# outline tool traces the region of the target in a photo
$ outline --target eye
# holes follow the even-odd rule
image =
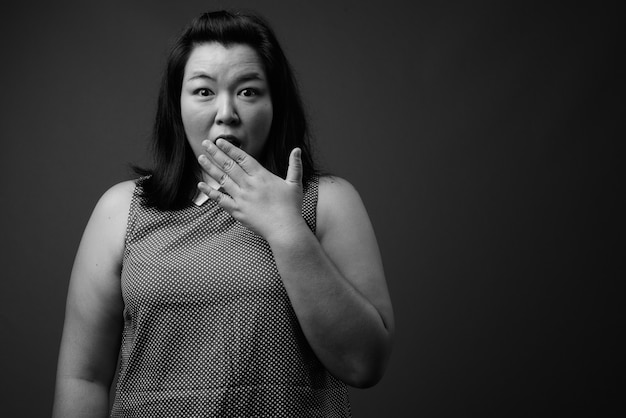
[[[194,91],[194,95],[197,95],[205,97],[212,95],[212,91],[206,88],[199,88]]]
[[[257,96],[259,95],[259,91],[257,89],[251,88],[246,88],[242,90],[241,90],[239,94],[245,97],[252,97]]]

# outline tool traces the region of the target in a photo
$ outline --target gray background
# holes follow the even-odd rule
[[[272,23],[296,71],[317,140],[317,149],[326,169],[351,181],[361,193],[377,231],[396,314],[398,339],[385,379],[372,389],[351,391],[355,417],[558,416],[580,413],[604,417],[624,408],[623,321],[616,320],[625,295],[618,285],[617,262],[624,259],[618,248],[617,206],[623,199],[624,189],[617,184],[617,138],[623,126],[624,72],[616,64],[623,53],[617,11],[607,5],[559,7],[548,2],[340,1],[163,1],[3,2],[0,11],[1,76],[0,81],[0,233],[1,415],[30,417],[49,416],[69,273],[82,231],[99,196],[112,184],[132,177],[129,163],[147,164],[146,152],[160,75],[169,43],[187,22],[201,12],[226,6],[256,9]]]

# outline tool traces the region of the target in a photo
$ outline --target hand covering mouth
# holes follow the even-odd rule
[[[216,137],[215,141],[217,141],[217,139],[222,138],[224,139],[233,145],[239,148],[241,148],[241,141],[236,137],[232,135],[220,135]]]

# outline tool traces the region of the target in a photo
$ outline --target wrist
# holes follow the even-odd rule
[[[288,246],[292,245],[296,242],[300,241],[308,234],[312,234],[305,220],[300,216],[290,220],[286,220],[278,225],[270,232],[266,234],[265,238],[272,248],[283,246]]]

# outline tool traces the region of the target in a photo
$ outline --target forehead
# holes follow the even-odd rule
[[[194,47],[189,57],[185,66],[185,75],[188,76],[195,72],[207,72],[216,75],[227,75],[237,73],[244,71],[253,71],[264,75],[263,65],[256,51],[250,46],[243,44],[234,44],[228,46],[215,42],[200,44]]]

